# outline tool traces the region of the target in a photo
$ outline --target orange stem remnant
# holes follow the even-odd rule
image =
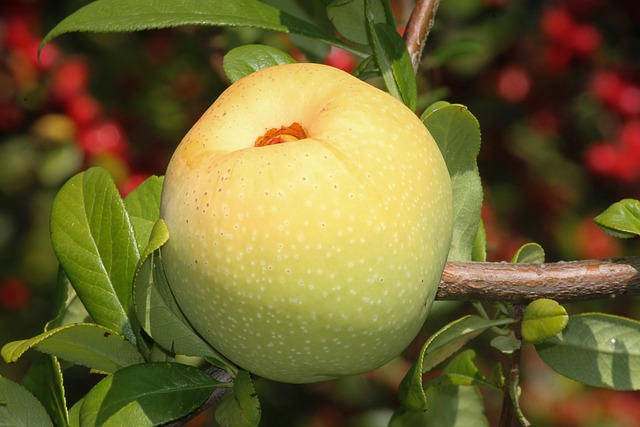
[[[254,144],[255,147],[259,147],[295,141],[307,138],[307,133],[297,121],[288,126],[283,126],[278,129],[276,127],[269,130],[262,136],[258,138]]]

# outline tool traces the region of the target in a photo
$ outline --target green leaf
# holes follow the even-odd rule
[[[136,276],[139,275],[139,271],[143,263],[155,252],[161,248],[170,238],[170,234],[167,226],[163,219],[157,219],[154,224],[149,237],[148,242],[141,254],[140,261],[141,264],[136,272]]]
[[[58,267],[53,305],[53,313],[50,321],[44,326],[47,331],[47,327],[54,324],[58,318],[62,317],[65,311],[70,298],[69,294],[72,292],[75,294],[71,286],[71,284],[63,269]]]
[[[223,67],[226,77],[233,83],[250,74],[256,71],[273,66],[284,64],[291,64],[296,62],[290,55],[278,49],[269,46],[261,45],[245,45],[233,49],[226,54],[223,59]]]
[[[365,0],[365,14],[369,44],[372,48],[374,58],[386,87],[393,96],[401,101],[412,110],[416,110],[417,100],[417,85],[410,57],[403,39],[398,33],[394,25],[386,23],[376,23],[371,4],[373,0]]]
[[[434,102],[425,109],[420,117],[420,120],[424,122],[425,119],[432,113],[441,108],[447,107],[453,105],[447,101],[442,100]]]
[[[498,391],[502,391],[501,387],[490,382],[485,376],[481,374],[474,362],[476,355],[475,351],[470,349],[462,352],[455,356],[447,365],[443,370],[441,374],[423,385],[426,387],[446,385],[463,386],[468,386],[472,385],[486,387]]]
[[[80,423],[80,411],[83,401],[84,403],[84,398],[82,398],[76,402],[69,410],[69,426],[72,427],[82,427]]]
[[[486,237],[486,231],[483,222],[481,218],[478,228],[474,242],[472,247],[472,251],[471,260],[477,262],[486,262],[487,258],[487,254],[486,250],[487,246]]]
[[[216,410],[215,415],[216,421],[223,427],[256,427],[260,424],[261,413],[260,404],[251,379],[249,373],[245,371],[239,371],[234,383],[232,390],[224,395]]]
[[[481,219],[480,214],[483,196],[481,182],[476,160],[480,149],[480,130],[478,122],[465,106],[456,104],[439,107],[422,119],[425,125],[432,135],[440,148],[450,173],[452,183],[453,195],[454,228],[449,260],[454,261],[468,261],[472,259],[472,252]]]
[[[86,395],[80,409],[80,424],[84,427],[100,426],[107,427],[160,425],[182,417],[192,412],[204,402],[216,387],[229,387],[230,384],[220,382],[210,377],[204,372],[194,367],[177,363],[164,363],[146,363],[126,367],[103,379]]]
[[[569,317],[564,307],[557,302],[549,299],[538,299],[528,304],[524,311],[522,323],[522,338],[526,341],[536,344],[540,343],[559,334],[567,325]]]
[[[465,427],[469,426],[480,427],[489,427],[488,421],[484,414],[484,405],[482,397],[477,387],[467,386],[461,386],[457,387],[449,386],[431,387],[427,389],[426,393],[433,409],[424,413],[424,425],[430,425],[442,427]]]
[[[160,203],[163,181],[164,177],[151,176],[132,191],[124,200],[124,204],[131,221],[136,238],[139,253],[145,248],[148,242],[151,231],[160,214]]]
[[[178,2],[171,0],[149,0],[141,2],[126,0],[100,0],[87,4],[57,24],[43,39],[41,46],[60,35],[72,32],[126,32],[175,27],[183,25],[224,26],[243,26],[296,34],[320,40],[351,50],[349,46],[335,38],[333,34],[303,20],[256,0],[185,0]]]
[[[306,62],[323,63],[327,57],[331,49],[331,46],[325,42],[319,40],[293,34],[289,34],[288,37],[295,48],[293,51],[297,50],[304,55]],[[351,50],[353,54],[360,56],[364,56],[365,54],[353,49],[344,49],[344,46],[342,49],[347,51]]]
[[[618,238],[629,238],[640,234],[640,201],[632,199],[624,199],[613,204],[602,213],[594,218],[594,221],[606,232]]]
[[[517,350],[521,348],[521,342],[515,335],[513,331],[511,331],[506,335],[499,335],[493,338],[490,342],[491,346],[506,354],[510,354]]]
[[[326,0],[319,1],[297,0],[260,0],[263,2],[280,10],[285,13],[296,17],[317,27],[322,29],[326,34],[334,34],[335,31],[326,14]],[[331,48],[327,43],[317,39],[305,37],[295,34],[289,34],[288,38],[293,44],[306,58],[310,62],[323,62]]]
[[[6,378],[0,377],[0,425],[5,426],[28,427],[54,427],[45,409],[38,399],[24,387]]]
[[[22,383],[43,405],[56,426],[68,426],[70,422],[67,407],[61,367],[57,358],[48,354],[36,353],[31,359],[31,365],[23,378]],[[64,271],[59,267],[52,320],[46,323],[44,331],[47,331],[61,325],[88,320],[88,314],[77,297]]]
[[[236,371],[232,364],[200,338],[183,315],[171,291],[162,267],[160,252],[157,252],[169,238],[169,232],[163,220],[158,220],[151,234],[150,241],[141,258],[144,262],[141,266],[137,275],[134,290],[134,304],[139,323],[148,335],[159,345],[171,353],[193,356],[205,357],[217,366],[232,372]]]
[[[484,413],[484,405],[482,397],[477,388],[473,386],[455,386],[448,385],[430,387],[426,388],[426,397],[430,403],[430,407],[428,411],[414,412],[402,408],[394,414],[388,427],[407,427],[426,426],[449,427],[489,427],[488,421]]]
[[[322,28],[327,32],[334,32],[333,26],[327,16],[326,9],[329,0],[314,1],[302,0],[260,0],[263,2],[288,14],[310,23],[320,28]]]
[[[519,385],[519,374],[510,383],[508,392],[512,402],[515,410],[515,414],[521,426],[526,427],[531,426],[531,423],[525,417],[520,404],[521,387]]]
[[[535,243],[527,243],[518,249],[518,250],[511,260],[512,263],[519,263],[540,264],[544,263],[545,259],[545,253],[543,249],[539,244]]]
[[[497,326],[501,326],[517,322],[512,318],[492,319],[485,319],[481,317],[473,315],[468,315],[450,323],[434,334],[427,342],[424,347],[422,369],[423,373],[430,370],[460,349],[467,343],[488,329]]]
[[[572,379],[592,386],[612,388],[618,390],[640,390],[640,322],[625,318],[599,313],[589,313],[570,317],[567,326],[558,336],[536,345],[538,353],[544,362],[559,373]]]
[[[431,336],[423,346],[418,358],[401,382],[398,394],[403,407],[411,411],[423,411],[429,407],[422,383],[422,375],[455,353],[467,343],[491,327],[515,323],[514,319],[509,318],[492,320],[476,316],[468,315],[450,323]]]
[[[443,43],[430,53],[428,60],[430,67],[433,68],[441,67],[447,64],[449,61],[460,58],[465,58],[486,54],[487,44],[477,39],[448,39],[447,43]]]
[[[337,31],[346,39],[365,46],[369,41],[365,19],[365,0],[332,0],[326,9],[327,16]],[[373,23],[385,23],[395,27],[395,19],[390,5],[388,1],[378,0],[372,0],[370,6],[372,11]]]
[[[134,231],[122,200],[112,179],[103,168],[91,168],[71,178],[59,191],[53,203],[51,218],[51,238],[54,251],[84,306],[97,323],[124,335],[133,342],[136,342],[128,315],[134,273],[139,256]]]
[[[31,348],[98,371],[110,373],[128,365],[140,363],[144,361],[135,346],[123,336],[112,330],[97,324],[88,323],[65,325],[45,332],[31,339],[7,343],[2,349],[2,356],[7,363],[14,362]]]
[[[501,363],[497,362],[492,368],[491,373],[491,381],[495,384],[502,388],[502,386],[503,388],[505,383],[505,379],[502,366]]]
[[[66,274],[63,269],[59,269],[56,295],[56,299],[60,299],[55,303],[54,316],[45,326],[45,331],[52,329],[56,327],[74,323],[91,323],[91,318],[72,286]]]
[[[22,380],[22,385],[34,395],[42,404],[50,417],[58,427],[69,426],[69,418],[67,410],[66,401],[61,368],[56,358],[46,354],[38,353],[32,359],[29,369]]]

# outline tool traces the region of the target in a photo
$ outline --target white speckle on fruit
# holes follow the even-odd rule
[[[397,355],[416,334],[433,299],[449,243],[447,231],[451,226],[448,175],[436,147],[417,117],[389,96],[347,75],[315,65],[295,65],[287,78],[276,77],[282,68],[273,66],[238,82],[219,98],[181,143],[166,174],[161,213],[172,235],[162,252],[169,284],[188,318],[207,341],[240,366],[262,376],[280,381],[308,382],[370,370]],[[262,147],[251,146],[266,130],[299,122],[310,136],[304,140]],[[273,108],[272,103],[293,90],[297,94]],[[327,79],[335,79],[335,84],[327,85]],[[269,77],[269,87],[261,81]]]

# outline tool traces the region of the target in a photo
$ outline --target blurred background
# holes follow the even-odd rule
[[[601,232],[591,219],[612,203],[623,198],[640,198],[640,3],[636,0],[576,0],[529,2],[502,0],[442,0],[419,75],[420,110],[439,99],[466,105],[479,120],[483,135],[479,165],[485,192],[483,212],[488,238],[488,259],[508,261],[521,244],[535,240],[545,248],[548,261],[619,256],[638,254],[638,242],[617,240]],[[346,52],[272,33],[249,29],[183,28],[126,34],[69,34],[46,45],[37,61],[37,49],[44,34],[68,14],[87,4],[88,0],[3,0],[0,4],[0,344],[37,335],[51,315],[57,265],[49,241],[49,211],[57,189],[75,173],[95,164],[109,169],[124,196],[149,175],[163,173],[171,153],[188,129],[228,84],[221,70],[222,55],[234,46],[249,43],[265,43],[284,49],[298,59],[324,62],[352,72],[358,60]],[[396,387],[425,339],[448,321],[473,311],[465,304],[439,303],[416,342],[403,357],[368,375],[302,387],[259,382],[265,425],[318,426],[383,426],[396,404]],[[535,426],[640,426],[640,395],[588,388],[550,372],[538,359],[532,348],[524,347],[523,407]],[[601,310],[640,319],[640,306],[635,299],[566,305],[570,312]],[[97,380],[85,370],[75,369],[66,374],[69,405]],[[0,374],[19,381],[30,361],[27,356],[11,366],[0,362]],[[401,33],[414,1],[398,0],[392,1]],[[486,359],[486,370],[501,356],[483,340],[477,346],[479,363]],[[486,392],[487,417],[495,423],[501,396]],[[191,424],[214,425],[210,413],[205,413]],[[286,0],[266,1],[286,5]]]

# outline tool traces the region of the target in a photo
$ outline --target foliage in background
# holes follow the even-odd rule
[[[548,259],[596,258],[637,252],[637,243],[622,243],[600,232],[590,219],[620,198],[637,197],[640,170],[640,81],[636,80],[639,65],[632,52],[638,51],[639,12],[634,2],[574,1],[541,5],[470,0],[443,1],[424,58],[424,73],[418,76],[416,107],[419,112],[439,98],[466,105],[480,121],[483,132],[483,147],[479,164],[485,192],[484,217],[487,231],[489,260],[508,260],[522,243],[534,238],[546,249]],[[77,171],[95,165],[106,167],[123,195],[151,174],[162,174],[169,155],[183,134],[226,84],[221,55],[236,46],[260,42],[281,48],[294,58],[326,61],[353,71],[359,59],[352,54],[259,30],[196,28],[169,29],[132,35],[76,35],[62,37],[43,49],[41,63],[34,59],[41,36],[80,4],[68,0],[64,5],[14,1],[0,5],[3,35],[2,58],[6,65],[0,72],[7,91],[0,91],[2,141],[0,147],[0,302],[8,315],[0,318],[0,332],[3,342],[38,334],[51,312],[52,291],[58,267],[49,244],[48,217],[53,197],[63,182]],[[376,417],[366,409],[384,407],[407,367],[400,362],[367,378],[347,379],[337,385],[311,385],[302,392],[297,388],[267,384],[262,387],[279,387],[280,394],[312,395],[299,410],[273,392],[261,393],[267,417],[270,409],[308,417],[328,418],[331,426],[347,418]],[[567,417],[569,425],[580,425],[580,414],[557,410],[557,402],[548,402],[549,416]],[[407,18],[408,4],[400,1],[392,3],[400,27]],[[602,417],[625,419],[631,410],[612,411],[599,404]],[[632,301],[614,306],[619,313],[639,318]],[[417,358],[419,349],[409,350],[407,356]],[[19,366],[9,377],[20,378]],[[456,315],[451,312],[441,315],[443,320]],[[363,37],[357,30],[351,37]]]

